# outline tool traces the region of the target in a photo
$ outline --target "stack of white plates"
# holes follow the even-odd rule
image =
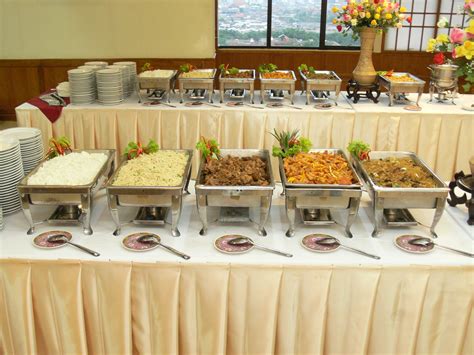
[[[95,73],[92,69],[84,68],[74,69],[68,70],[68,75],[70,86],[71,104],[86,104],[91,103],[95,101],[96,95]]]
[[[90,65],[83,65],[76,68],[81,69],[90,69],[94,71],[95,73],[97,70],[104,69],[100,66]]]
[[[42,138],[40,130],[36,128],[16,127],[0,131],[0,137],[9,137],[16,138],[20,143],[20,148],[24,174],[26,175],[37,166],[42,159],[44,155]]]
[[[62,97],[69,97],[70,95],[70,87],[69,82],[61,82],[61,83],[57,85],[56,90],[58,95]]]
[[[120,68],[114,68],[112,69],[102,69],[97,71],[96,74],[98,97],[99,102],[106,105],[111,105],[118,104],[123,101],[124,95],[123,96],[122,79],[122,74]]]
[[[127,97],[131,95],[131,93],[135,91],[136,89],[137,75],[137,71],[136,62],[128,61],[123,61],[121,62],[116,62],[112,64],[117,65],[119,65],[128,67],[128,72],[130,80],[130,84],[129,84],[127,92],[125,94]]]
[[[108,63],[104,61],[90,61],[83,64],[86,66],[97,66],[101,69],[103,69],[107,67],[108,65]]]
[[[3,230],[4,228],[3,212],[3,209],[0,205],[0,230]]]
[[[122,79],[122,85],[124,96],[125,97],[127,92],[129,91],[130,83],[130,78],[128,70],[128,67],[123,65],[111,65],[106,67],[108,68],[106,69],[118,69],[121,71]]]
[[[0,136],[0,206],[2,206],[3,214],[9,214],[17,211],[21,209],[21,202],[17,187],[18,184],[24,175],[21,157],[20,144],[19,140],[15,138],[6,136]]]

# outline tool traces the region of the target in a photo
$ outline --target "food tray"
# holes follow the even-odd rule
[[[406,209],[412,208],[435,209],[434,217],[430,229],[432,236],[436,237],[435,227],[442,215],[449,190],[443,181],[413,152],[391,151],[372,151],[370,154],[371,159],[382,159],[391,157],[398,158],[410,158],[432,176],[437,185],[435,188],[413,188],[383,187],[376,185],[364,168],[361,161],[357,157],[353,157],[353,161],[356,169],[359,173],[373,202],[374,216],[374,229],[372,236],[376,236],[381,232],[384,213],[387,225],[400,226],[413,223],[409,220],[391,221],[389,216],[400,216],[411,217],[411,214]],[[392,211],[394,210],[403,210],[401,211]]]
[[[139,99],[139,103],[143,101],[141,96],[140,90],[164,90],[166,94],[168,103],[170,102],[170,92],[174,87],[176,79],[177,70],[173,70],[172,74],[167,77],[143,77],[137,76],[138,93]]]
[[[118,206],[136,207],[143,208],[171,208],[172,220],[171,232],[173,236],[179,236],[180,234],[178,227],[182,206],[182,199],[183,193],[187,188],[190,179],[192,162],[193,150],[173,150],[173,151],[188,154],[187,163],[184,170],[183,178],[180,185],[176,186],[114,186],[113,183],[118,175],[122,167],[128,163],[128,160],[123,160],[119,167],[107,184],[107,190],[109,209],[116,225],[116,229],[113,235],[120,235],[122,224],[120,220]],[[146,222],[136,218],[133,223],[140,224],[140,222],[148,224],[163,224],[163,220],[160,219],[155,223],[151,220]],[[163,213],[158,213],[157,216],[165,216],[167,211],[163,211]]]
[[[25,216],[30,225],[29,234],[34,233],[34,221],[30,209],[30,205],[81,206],[82,214],[82,222],[85,234],[92,234],[92,230],[90,227],[90,215],[92,208],[92,197],[106,182],[112,174],[114,170],[114,160],[115,150],[110,149],[104,150],[73,150],[73,152],[103,153],[107,155],[107,160],[91,182],[85,185],[77,185],[73,186],[63,185],[28,185],[27,182],[30,177],[35,174],[45,161],[39,162],[41,163],[19,182],[18,188],[22,201],[22,205]]]
[[[252,71],[252,78],[232,78],[224,77],[222,71],[220,74],[219,79],[220,101],[222,104],[224,100],[224,94],[226,89],[248,89],[250,92],[250,100],[253,105],[254,101],[254,93],[255,73],[255,69],[240,69],[239,72],[246,71]]]
[[[208,90],[209,94],[209,102],[212,103],[213,101],[214,84],[214,80],[217,70],[215,69],[197,69],[194,71],[205,71],[211,73],[211,77],[207,78],[183,78],[182,73],[178,75],[178,83],[180,95],[180,103],[184,103],[184,94],[186,90],[193,89],[203,89]]]
[[[403,72],[398,72],[391,74],[396,76],[399,75],[407,75],[416,81],[412,82],[403,82],[393,81],[388,77],[381,75],[378,76],[378,80],[380,85],[388,90],[390,100],[389,105],[392,106],[394,102],[393,98],[395,94],[402,93],[418,93],[418,96],[416,104],[418,105],[425,86],[425,82],[417,77],[409,73]]]
[[[276,72],[290,72],[292,76],[292,79],[266,79],[262,77],[262,73],[259,73],[260,84],[261,88],[261,104],[264,104],[265,90],[285,90],[289,91],[291,104],[294,104],[293,100],[295,89],[296,77],[294,71],[290,70],[276,70]]]
[[[342,81],[337,74],[333,71],[315,71],[316,73],[321,74],[329,74],[333,75],[336,79],[310,79],[300,70],[299,72],[303,80],[302,84],[306,93],[306,104],[310,104],[310,94],[312,90],[321,91],[325,91],[329,92],[331,91],[335,92],[336,100],[338,99],[340,93]]]
[[[258,231],[260,235],[267,235],[264,226],[268,217],[271,205],[272,196],[275,185],[271,167],[270,156],[268,150],[245,149],[221,149],[221,155],[226,156],[230,155],[234,156],[243,157],[258,156],[265,160],[267,164],[266,168],[270,178],[270,184],[267,186],[212,186],[204,185],[204,177],[202,171],[204,167],[205,161],[201,161],[195,187],[198,211],[203,226],[200,232],[201,235],[206,235],[208,227],[208,207],[212,207],[236,209],[241,209],[258,208],[260,213],[258,224]]]
[[[294,237],[296,221],[296,210],[300,210],[304,224],[313,225],[333,224],[334,222],[330,216],[329,209],[348,209],[348,215],[345,230],[346,236],[353,237],[350,229],[356,218],[360,202],[362,191],[362,183],[360,177],[350,164],[348,164],[357,182],[350,185],[330,184],[300,184],[288,183],[285,172],[282,158],[280,156],[279,161],[280,175],[285,193],[286,207],[286,211],[289,222],[289,227],[286,233],[287,237]],[[341,149],[313,149],[309,152],[317,152],[321,153],[326,151],[333,154],[340,154],[348,161],[347,157]]]

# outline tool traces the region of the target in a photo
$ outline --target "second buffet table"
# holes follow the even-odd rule
[[[205,237],[198,234],[200,226],[195,204],[194,188],[186,197],[180,226],[182,237],[172,238],[168,228],[145,228],[131,225],[123,228],[121,237],[112,236],[114,226],[106,205],[105,190],[98,193],[92,220],[94,235],[84,236],[80,227],[39,226],[36,235],[46,230],[63,229],[73,232],[73,240],[100,252],[102,256],[95,258],[69,246],[54,250],[39,250],[32,245],[33,236],[26,235],[27,224],[21,212],[6,217],[6,226],[0,237],[0,353],[33,353],[106,353],[117,354],[146,353],[261,354],[265,353],[348,354],[378,353],[393,354],[473,354],[474,315],[472,311],[474,276],[472,259],[437,248],[430,254],[412,255],[397,249],[393,243],[393,237],[415,230],[398,228],[384,231],[379,238],[369,237],[372,229],[370,203],[365,193],[353,231],[353,240],[343,237],[342,227],[299,227],[293,239],[283,236],[287,225],[280,185],[274,192],[267,237],[258,237],[254,227],[249,225],[213,226]],[[466,209],[447,207],[437,228],[439,243],[473,251],[472,228],[465,223]],[[227,255],[214,250],[214,238],[229,233],[238,233],[251,236],[256,242],[293,253],[292,259],[256,250],[240,255]],[[158,233],[163,241],[190,255],[190,261],[183,261],[161,248],[144,253],[128,252],[119,243],[126,234],[146,230]],[[381,256],[381,260],[374,260],[345,250],[324,254],[308,252],[300,244],[302,237],[313,232],[331,233],[347,244]],[[423,223],[428,224],[433,213],[414,209],[415,216]],[[423,227],[417,227],[416,233],[427,235]],[[45,216],[51,212],[47,209],[42,209]]]
[[[420,103],[423,111],[413,112],[404,110],[402,105],[388,108],[388,97],[383,93],[380,103],[362,102],[351,104],[341,95],[339,99],[339,106],[329,110],[314,109],[314,105],[304,106],[305,97],[298,94],[295,99],[295,104],[304,109],[298,110],[288,107],[259,109],[247,107],[229,107],[222,103],[219,108],[210,106],[188,107],[176,103],[177,108],[162,106],[145,106],[138,104],[136,98],[129,98],[126,102],[116,106],[105,106],[98,104],[78,106],[70,105],[64,108],[59,119],[53,125],[37,107],[25,103],[16,108],[18,126],[41,128],[45,147],[49,137],[67,135],[76,149],[115,149],[121,153],[129,141],[140,141],[146,144],[149,138],[154,138],[163,149],[193,149],[200,136],[215,137],[220,143],[222,148],[263,148],[270,149],[275,142],[269,131],[299,129],[302,135],[308,137],[313,143],[313,148],[344,148],[352,139],[361,139],[370,144],[373,150],[399,150],[416,152],[443,180],[450,180],[455,172],[462,170],[469,171],[468,161],[474,153],[474,114],[461,108],[462,102],[474,101],[469,95],[457,99],[458,104],[442,103],[427,103],[429,95],[423,95]],[[197,164],[193,164],[196,173]]]

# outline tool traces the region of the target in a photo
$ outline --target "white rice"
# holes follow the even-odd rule
[[[91,183],[99,171],[107,160],[107,155],[103,153],[74,152],[66,155],[59,156],[44,162],[37,172],[28,179],[28,185],[85,185]]]
[[[113,184],[117,186],[178,186],[181,184],[187,162],[187,153],[171,151],[160,151],[155,153],[140,155],[140,156],[127,162],[120,170]]]

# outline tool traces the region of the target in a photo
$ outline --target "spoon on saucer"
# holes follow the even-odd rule
[[[152,234],[148,234],[142,236],[137,239],[138,242],[143,243],[152,244],[156,244],[170,251],[176,255],[181,257],[186,260],[190,259],[190,256],[187,255],[167,245],[162,244],[160,238]]]
[[[264,107],[261,107],[245,103],[241,101],[239,101],[234,103],[234,106],[247,106],[253,108],[260,109],[264,109]]]
[[[63,243],[65,243],[76,247],[96,257],[100,256],[100,254],[99,253],[85,247],[69,241],[69,240],[65,235],[61,234],[55,234],[57,235],[52,235],[46,239],[48,242],[65,244]]]
[[[360,254],[366,256],[376,259],[381,259],[379,256],[368,253],[362,250],[347,246],[347,245],[341,243],[337,238],[333,237],[326,237],[315,241],[315,243],[322,245],[339,245],[343,247],[344,248],[351,250]]]
[[[474,254],[464,251],[445,246],[435,243],[429,238],[425,237],[418,237],[420,238],[413,239],[408,241],[409,244],[427,247],[437,246],[444,249],[450,250],[455,252],[469,257],[474,258]]]
[[[231,245],[237,245],[250,244],[259,249],[287,257],[291,257],[294,255],[287,253],[283,252],[273,249],[268,248],[254,243],[254,242],[251,238],[247,237],[239,237],[230,240],[227,242]]]

